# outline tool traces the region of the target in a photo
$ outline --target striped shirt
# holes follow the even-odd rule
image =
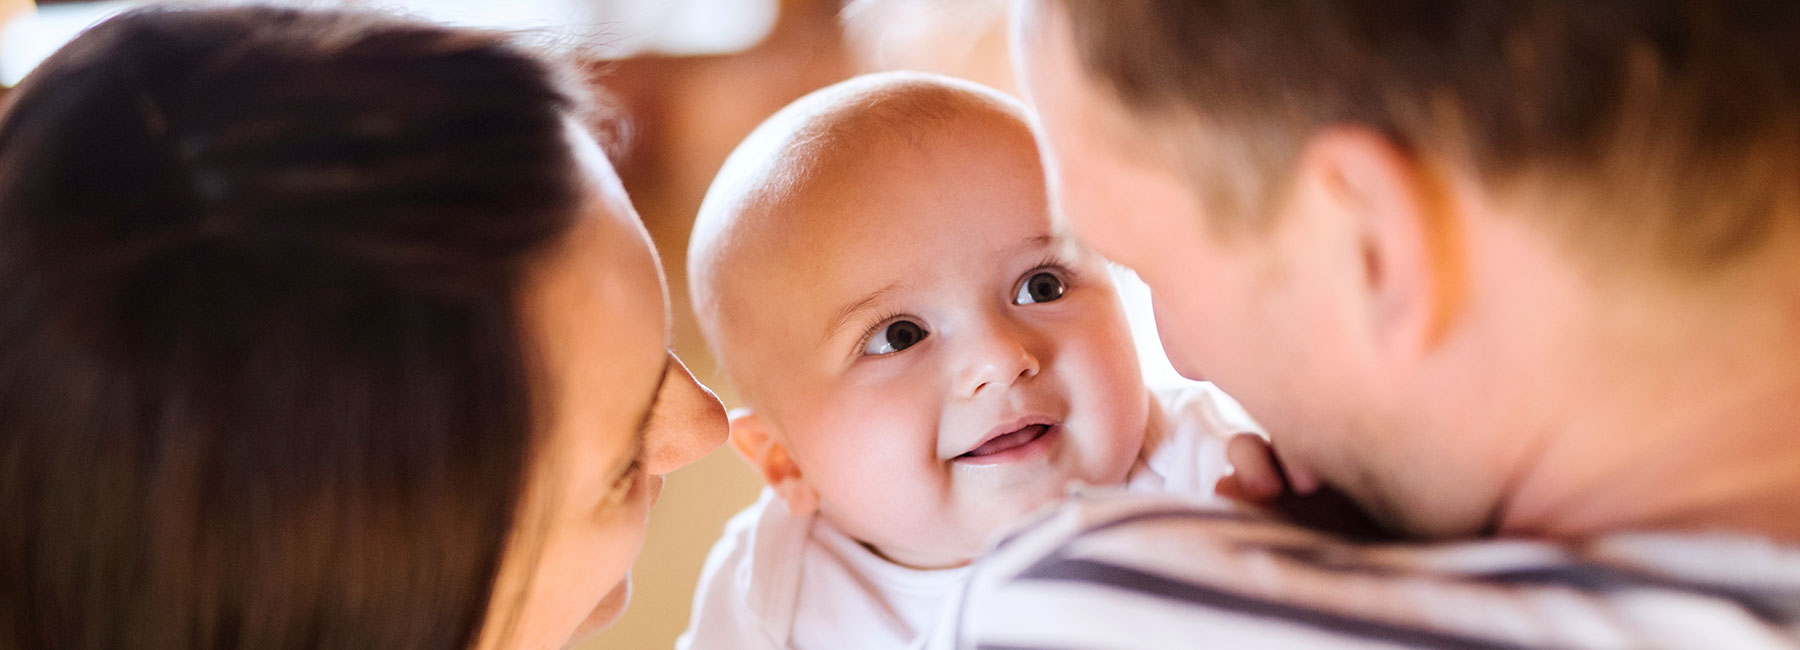
[[[1499,539],[1450,543],[1358,543],[1286,524],[1247,509],[1170,498],[1125,495],[1078,497],[1002,541],[976,568],[971,582],[928,645],[945,648],[1013,649],[1310,648],[1430,647],[1443,648],[1800,648],[1800,547],[1744,535],[1650,533],[1617,535],[1578,541]]]

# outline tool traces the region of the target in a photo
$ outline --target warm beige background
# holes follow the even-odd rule
[[[17,14],[25,10],[34,6],[33,0],[0,0],[0,27],[2,27]]]

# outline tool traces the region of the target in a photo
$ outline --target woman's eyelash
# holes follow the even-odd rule
[[[644,467],[641,459],[634,459],[608,489],[607,493],[602,503],[602,510],[609,510],[621,504],[630,493],[639,479]]]

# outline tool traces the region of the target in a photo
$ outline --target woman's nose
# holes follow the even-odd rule
[[[671,362],[646,433],[644,467],[650,475],[664,475],[701,458],[724,442],[728,431],[727,417],[722,404],[714,393],[698,382],[680,360],[671,354]]]
[[[1020,331],[1020,326],[1000,319],[981,324],[978,330],[970,332],[970,345],[964,349],[962,356],[963,361],[957,380],[961,397],[970,398],[992,389],[1005,389],[1022,379],[1035,376],[1041,368],[1040,360],[1026,342],[1027,333]]]

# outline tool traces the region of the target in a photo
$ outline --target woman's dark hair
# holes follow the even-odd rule
[[[465,648],[477,640],[526,479],[534,435],[532,354],[517,299],[526,263],[562,238],[579,214],[586,191],[571,145],[569,124],[586,106],[559,69],[496,36],[355,13],[249,7],[220,10],[145,10],[103,22],[57,53],[12,93],[0,118],[0,648]]]

